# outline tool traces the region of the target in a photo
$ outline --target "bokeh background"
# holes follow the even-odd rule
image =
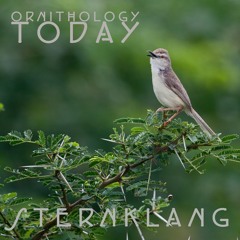
[[[0,116],[0,134],[4,135],[12,130],[22,131],[28,129],[36,131],[41,129],[47,133],[66,133],[81,144],[88,146],[90,150],[101,148],[108,150],[111,146],[100,139],[109,135],[114,127],[113,120],[120,117],[145,117],[147,109],[156,109],[160,106],[155,97],[152,88],[149,60],[146,56],[146,51],[160,47],[167,48],[171,56],[174,69],[186,88],[195,108],[216,132],[224,134],[239,133],[240,101],[240,0],[209,0],[191,1],[187,0],[117,1],[82,0],[62,1],[58,0],[26,1],[1,0],[0,5],[0,102],[4,103],[6,109]],[[185,173],[174,155],[170,165],[161,172],[160,178],[167,183],[168,192],[175,196],[170,208],[165,210],[163,214],[167,219],[171,207],[177,208],[182,227],[167,228],[162,224],[155,233],[144,231],[146,239],[189,239],[199,240],[206,239],[236,239],[240,234],[240,165],[230,163],[225,167],[210,159],[206,166],[206,173],[202,175]],[[75,12],[87,11],[91,17],[86,35],[79,43],[69,44],[69,24],[66,20],[58,24],[61,30],[61,38],[53,44],[42,44],[37,37],[37,28],[40,23],[34,22],[23,28],[23,44],[17,44],[17,28],[11,24],[11,14],[15,11],[25,12],[54,11]],[[122,11],[127,11],[129,19],[131,11],[140,13],[136,19],[140,24],[124,44],[120,41],[127,33],[118,19],[108,24],[114,43],[101,42],[97,45],[96,40],[101,24],[92,20],[93,12],[97,13],[98,19],[102,20],[106,11],[112,11],[117,15]],[[2,169],[7,165],[17,167],[31,163],[30,147],[10,147],[6,144],[0,144],[0,182],[6,175]],[[27,182],[27,188],[23,188],[21,184],[13,184],[3,191],[19,191],[20,196],[34,196],[38,198],[44,197],[44,190],[34,182]],[[227,212],[220,215],[224,218],[230,218],[229,228],[219,228],[212,223],[212,214],[214,210],[221,207],[228,208]],[[205,208],[205,226],[201,227],[197,218],[192,227],[187,226],[194,208]],[[125,229],[111,229],[103,239],[111,239],[120,240],[125,239]],[[129,239],[140,239],[134,227],[130,232]],[[44,33],[46,38],[54,36],[50,29]],[[193,121],[182,114],[183,119]],[[134,24],[128,21],[129,27]],[[239,141],[234,144],[239,147]]]

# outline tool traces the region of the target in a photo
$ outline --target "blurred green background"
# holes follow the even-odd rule
[[[20,130],[30,129],[36,131],[41,129],[47,133],[66,133],[82,145],[87,145],[90,150],[101,148],[108,150],[112,146],[99,139],[107,136],[111,133],[114,119],[127,116],[136,117],[145,117],[147,108],[156,109],[160,106],[155,97],[152,88],[149,60],[146,51],[160,47],[167,48],[172,59],[173,68],[183,83],[188,92],[194,107],[216,132],[220,132],[224,134],[239,133],[240,101],[240,26],[240,0],[202,0],[198,1],[176,0],[161,1],[157,0],[122,1],[110,0],[101,1],[97,0],[87,1],[82,0],[62,1],[58,0],[46,1],[23,1],[2,0],[0,4],[0,102],[4,103],[6,111],[0,114],[0,135],[5,134],[12,130]],[[155,233],[144,232],[146,239],[187,239],[190,235],[192,240],[213,239],[236,239],[240,234],[240,211],[239,207],[240,197],[240,166],[231,164],[224,167],[215,161],[209,160],[206,166],[206,174],[202,175],[185,173],[174,155],[171,163],[161,174],[160,178],[167,183],[168,192],[175,195],[171,207],[162,214],[167,218],[172,206],[177,209],[182,227],[167,228],[162,224]],[[76,12],[87,11],[91,17],[86,35],[79,43],[69,44],[69,23],[64,20],[58,24],[61,30],[61,35],[58,41],[53,44],[45,44],[40,42],[37,36],[37,28],[40,23],[34,22],[23,28],[23,44],[17,44],[17,27],[11,24],[11,14],[15,11],[26,12],[53,11]],[[127,22],[130,28],[137,20],[140,24],[125,43],[121,43],[122,38],[127,34],[118,18],[108,24],[114,43],[103,42],[95,43],[102,22],[93,22],[93,12],[97,12],[97,18],[103,20],[104,13],[111,11],[117,14],[126,10],[128,18],[131,18],[130,12],[140,12],[134,22]],[[14,148],[0,144],[0,182],[6,176],[2,168],[7,165],[17,167],[31,163],[30,153],[32,148],[20,146]],[[20,191],[20,196],[29,196],[44,197],[44,190],[34,182],[27,181],[28,189],[23,189],[21,184],[9,185],[7,191]],[[215,227],[210,216],[220,206],[228,209],[221,217],[230,219],[230,226],[226,228]],[[200,227],[199,220],[195,221],[192,227],[187,226],[194,208],[205,208],[205,227]],[[111,239],[113,233],[115,240],[125,239],[125,229],[111,229],[103,239]],[[133,239],[141,239],[132,227],[129,237]],[[50,38],[54,35],[49,27],[49,31],[44,33],[46,38]],[[192,120],[182,114],[183,119]]]

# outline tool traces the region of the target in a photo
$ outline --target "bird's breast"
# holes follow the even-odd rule
[[[167,88],[166,82],[167,80],[163,73],[163,71],[158,71],[160,70],[154,71],[156,70],[152,69],[152,77],[153,89],[156,96],[158,100],[163,106],[173,108],[179,107],[184,105],[183,101],[179,98],[177,94],[172,91],[168,86]]]

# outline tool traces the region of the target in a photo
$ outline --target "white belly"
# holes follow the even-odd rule
[[[168,88],[167,87],[164,82],[163,76],[157,72],[152,72],[152,77],[153,89],[156,96],[158,100],[163,106],[173,108],[179,107],[184,105],[183,101],[172,91]]]

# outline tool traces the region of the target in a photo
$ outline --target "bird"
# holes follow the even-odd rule
[[[189,97],[187,92],[179,79],[175,73],[172,67],[171,60],[169,54],[167,50],[162,48],[158,48],[153,51],[148,51],[150,59],[152,78],[153,89],[156,97],[161,104],[165,107],[157,109],[157,112],[163,112],[172,110],[176,111],[168,120],[163,123],[164,126],[167,126],[180,112],[185,111],[186,114],[193,118],[200,127],[205,134],[210,138],[214,137],[216,134],[193,108]]]

